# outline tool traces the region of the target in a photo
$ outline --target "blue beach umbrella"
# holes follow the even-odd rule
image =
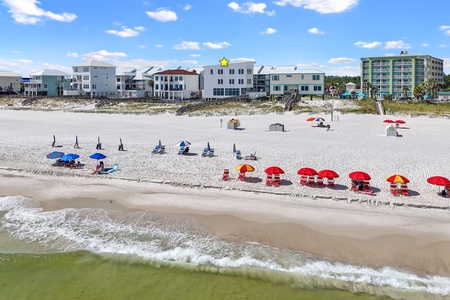
[[[106,157],[107,156],[101,153],[95,153],[91,155],[90,154],[89,158],[94,159],[100,160],[101,159],[105,159]]]
[[[64,154],[64,152],[54,151],[54,152],[47,154],[46,157],[50,159],[56,159],[61,158]]]
[[[78,156],[80,155],[76,154],[71,153],[63,155],[60,159],[65,162],[69,162],[74,160],[80,157]]]
[[[320,122],[326,121],[325,120],[325,119],[321,117],[319,117],[315,119],[315,121]]]
[[[179,142],[178,141],[177,146],[182,147],[190,146],[192,144],[188,141],[186,141],[184,140]]]

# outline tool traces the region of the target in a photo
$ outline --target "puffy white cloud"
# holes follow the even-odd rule
[[[223,41],[225,42],[216,43],[208,42],[203,43],[203,46],[210,49],[220,49],[225,48],[231,46],[231,44],[227,42]]]
[[[263,34],[269,34],[267,35],[273,34],[277,32],[277,30],[273,28],[268,28],[262,32],[260,33]]]
[[[361,75],[361,71],[360,66],[346,66],[344,67],[332,68],[322,69],[327,75],[328,77],[329,75],[336,76],[357,76]]]
[[[177,16],[175,12],[163,8],[159,8],[159,9],[153,12],[149,11],[146,11],[146,13],[149,17],[155,19],[156,21],[163,22],[177,21]]]
[[[192,7],[192,5],[188,4],[186,4],[183,9],[186,10],[190,10]]]
[[[280,0],[273,2],[277,5],[282,6],[289,4],[295,7],[302,7],[306,9],[313,10],[319,13],[323,14],[338,13],[349,10],[358,4],[358,0]]]
[[[95,52],[91,52],[83,55],[82,58],[83,60],[87,60],[92,59],[102,61],[116,59],[121,57],[125,57],[127,56],[125,53],[121,52],[109,52],[106,50],[102,50]]]
[[[357,42],[353,44],[359,47],[367,49],[371,49],[376,48],[382,46],[382,43],[377,41],[369,43],[360,41]]]
[[[425,47],[429,47],[429,44],[427,43],[423,43],[422,46]]]
[[[157,48],[161,48],[164,46],[162,44],[158,44],[154,46]]]
[[[235,2],[232,2],[227,5],[233,10],[233,11],[241,13],[250,14],[260,13],[261,14],[266,14],[270,16],[274,16],[275,15],[275,11],[266,11],[267,5],[264,3],[260,3],[246,2],[242,4],[242,6]]]
[[[78,58],[79,56],[79,54],[75,52],[68,52],[66,55],[66,56],[74,58]]]
[[[12,16],[16,22],[24,24],[35,24],[43,21],[45,18],[61,22],[71,22],[77,18],[75,14],[65,12],[61,14],[57,14],[50,11],[47,11],[39,7],[40,2],[36,0],[3,0],[4,5],[9,8],[8,12],[12,14]]]
[[[200,47],[198,42],[193,42],[183,41],[179,44],[176,44],[173,48],[173,49],[178,50],[200,50]]]
[[[324,32],[319,30],[318,28],[310,28],[308,31],[309,33],[314,34],[324,34]]]
[[[328,63],[333,64],[345,64],[354,63],[355,61],[355,59],[349,58],[339,57],[341,58],[331,58],[328,62]]]
[[[450,26],[446,25],[443,25],[438,28],[446,34],[446,35],[450,35]]]
[[[106,30],[107,33],[119,36],[120,37],[126,38],[127,37],[134,37],[139,35],[140,33],[141,32],[145,30],[145,28],[141,26],[135,27],[133,29],[122,26],[122,30]]]
[[[202,55],[198,54],[190,54],[191,57],[199,57]]]
[[[397,41],[389,41],[385,43],[385,49],[408,49],[412,47],[410,45],[406,43],[401,40]]]

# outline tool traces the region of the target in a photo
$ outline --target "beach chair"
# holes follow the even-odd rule
[[[160,146],[158,145],[156,145],[154,149],[153,149],[151,153],[154,154],[158,153],[160,149]]]
[[[279,187],[280,181],[280,175],[278,174],[274,174],[274,177],[273,184],[275,187]]]
[[[330,178],[328,180],[327,178],[327,183],[328,187],[334,187],[335,183],[334,184],[334,179]]]
[[[308,178],[307,185],[312,186],[314,186],[315,182],[315,177],[313,176],[308,176]]]
[[[208,157],[213,157],[214,155],[214,150],[215,149],[211,148],[208,154]]]
[[[398,191],[397,184],[395,183],[391,183],[390,186],[390,191],[392,195],[397,196],[398,196]]]
[[[226,181],[229,180],[229,169],[224,169],[222,180]]]
[[[369,194],[373,193],[372,192],[370,188],[370,185],[368,181],[363,181],[363,191]]]
[[[204,148],[202,153],[202,157],[206,157],[208,154],[208,149],[206,148]]]
[[[301,177],[300,184],[302,185],[306,185],[307,181],[307,176],[303,175]]]
[[[400,190],[401,194],[405,196],[409,196],[408,188],[406,184],[401,184],[400,186]]]
[[[159,149],[158,154],[164,154],[165,152],[165,147],[166,146],[162,145],[161,146]]]
[[[182,155],[184,153],[185,149],[184,145],[183,147],[182,145],[179,150],[178,155]]]
[[[320,187],[324,186],[323,185],[323,181],[324,181],[323,177],[318,176],[317,179],[317,185]]]
[[[266,184],[267,186],[271,186],[273,182],[272,177],[272,175],[271,174],[267,174],[266,180]]]
[[[236,152],[236,159],[242,159],[241,152],[242,151],[238,150]]]
[[[244,180],[245,176],[245,172],[241,172],[239,175],[238,180]]]

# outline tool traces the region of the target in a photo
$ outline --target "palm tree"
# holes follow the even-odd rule
[[[414,97],[419,100],[423,102],[424,101],[424,97],[426,93],[426,90],[425,83],[421,83],[417,86],[416,86],[413,92]]]
[[[151,80],[148,80],[148,84],[152,89],[151,94],[153,98],[154,96],[154,83],[153,79],[149,79]]]
[[[372,86],[371,89],[371,97],[374,98],[376,98],[376,92],[378,91],[378,87],[374,86]],[[375,93],[375,97],[374,96]]]
[[[372,87],[372,84],[370,82],[366,82],[363,84],[363,88],[366,92],[366,95],[369,95],[370,91]]]
[[[402,89],[403,94],[403,98],[407,98],[408,97],[408,93],[410,90],[408,86],[403,86]]]
[[[430,99],[434,99],[435,95],[436,95],[439,88],[439,84],[437,80],[435,79],[429,79],[425,84],[425,88],[427,92],[429,92]]]

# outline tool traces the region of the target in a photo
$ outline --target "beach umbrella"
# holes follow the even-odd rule
[[[210,144],[211,143],[207,142],[207,147],[208,151],[211,151]]]
[[[236,147],[234,142],[233,145],[233,153],[236,153]]]
[[[300,175],[313,176],[317,175],[317,171],[315,169],[307,167],[305,167],[300,169],[299,169],[297,173]]]
[[[241,172],[242,173],[249,172],[253,172],[255,170],[254,167],[248,164],[241,164],[239,165],[235,168],[236,170]]]
[[[382,122],[387,123],[394,123],[394,121],[390,119],[386,119]]]
[[[405,177],[401,175],[397,174],[394,174],[386,178],[386,181],[392,183],[399,183],[402,184],[411,182]]]
[[[445,177],[441,176],[432,176],[427,179],[427,182],[434,185],[443,186],[450,186],[450,180]]]
[[[266,168],[264,172],[268,174],[283,174],[285,173],[284,170],[277,166],[271,166],[267,168]]]
[[[331,179],[338,178],[339,176],[335,171],[327,169],[325,169],[320,171],[316,174],[320,177],[327,178],[327,179]]]
[[[105,157],[107,156],[101,153],[95,153],[91,155],[90,154],[89,158],[98,160],[103,159],[107,158]]]
[[[316,120],[316,117],[309,117],[311,118],[307,118],[306,121],[310,122]]]
[[[404,124],[407,123],[403,120],[395,120],[394,123],[399,124]]]
[[[182,147],[190,146],[192,144],[188,141],[184,140],[179,142],[178,141],[177,146]]]
[[[64,152],[54,151],[54,152],[47,154],[46,157],[50,159],[56,159],[61,158],[64,154]]]
[[[77,154],[70,153],[68,154],[63,155],[60,159],[65,162],[73,161],[74,160],[79,158],[79,155]]]
[[[362,171],[354,171],[349,174],[349,178],[353,179],[354,180],[369,180],[371,179],[370,175]]]
[[[319,117],[315,119],[315,121],[319,122],[323,122],[326,120],[324,118],[320,117]]]
[[[161,145],[161,140],[159,140],[158,144],[158,148],[161,148],[162,144]]]

